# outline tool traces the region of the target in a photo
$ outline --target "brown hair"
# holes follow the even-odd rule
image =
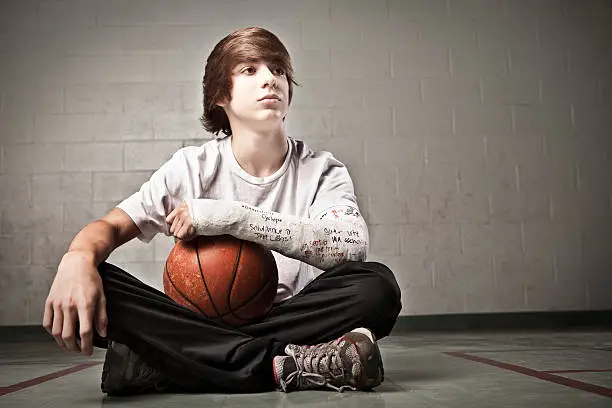
[[[300,86],[294,79],[294,74],[289,53],[277,36],[265,29],[257,27],[249,27],[234,31],[217,43],[207,60],[203,80],[203,114],[200,120],[205,130],[217,135],[220,131],[229,136],[231,132],[229,120],[223,108],[215,104],[221,100],[231,100],[232,79],[231,72],[238,63],[267,61],[282,69],[286,75],[289,87],[289,105],[291,101],[293,92],[293,84]]]

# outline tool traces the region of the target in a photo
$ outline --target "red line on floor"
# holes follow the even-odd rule
[[[549,370],[543,371],[541,372],[548,373],[585,373],[592,372],[612,372],[612,369],[593,369],[589,370],[587,369],[584,369],[580,370]]]
[[[535,370],[525,367],[490,359],[472,355],[462,352],[443,352],[445,354],[489,365],[529,376],[562,385],[572,388],[592,393],[608,397],[612,397],[612,388],[608,388],[584,382],[571,379],[545,372]]]
[[[18,383],[5,387],[0,387],[0,396],[1,396],[21,390],[30,387],[64,376],[95,366],[101,364],[101,362],[90,362],[81,364],[65,369],[42,376],[38,377]]]

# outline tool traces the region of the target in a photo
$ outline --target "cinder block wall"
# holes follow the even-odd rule
[[[76,232],[137,189],[177,148],[211,139],[199,126],[203,63],[216,42],[236,28],[255,24],[276,32],[292,54],[299,83],[287,122],[288,133],[320,149],[330,149],[349,166],[371,233],[371,258],[391,265],[403,290],[404,315],[477,312],[610,309],[612,305],[612,51],[612,7],[609,1],[316,0],[312,1],[87,0],[8,0],[0,2],[0,324],[40,324],[45,297],[60,259]],[[110,260],[160,289],[162,264],[174,241],[160,235],[150,246],[134,241],[114,252]]]

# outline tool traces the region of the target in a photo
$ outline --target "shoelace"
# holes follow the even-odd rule
[[[316,388],[325,386],[342,393],[345,389],[356,390],[356,388],[349,385],[336,386],[329,381],[332,380],[344,380],[345,370],[340,355],[340,348],[343,342],[342,338],[330,342],[312,346],[303,346],[287,345],[286,354],[294,359],[297,369],[293,372],[289,374],[285,380],[281,379],[279,382],[282,389],[286,392],[289,385],[294,383],[297,389]]]

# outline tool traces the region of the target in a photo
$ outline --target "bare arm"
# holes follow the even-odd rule
[[[136,237],[139,233],[139,229],[130,217],[123,210],[115,208],[101,219],[92,222],[84,227],[75,237],[71,243],[66,254],[78,253],[97,267],[101,262],[105,261],[108,257],[115,249]]]
[[[100,335],[105,336],[107,323],[106,304],[101,278],[96,267],[107,258],[113,250],[137,236],[140,230],[123,210],[115,208],[104,217],[87,225],[76,235],[62,259],[45,304],[43,326],[54,338],[63,350],[78,351],[90,356],[93,351],[93,324]],[[77,345],[75,332],[77,320],[79,324],[81,344]]]

